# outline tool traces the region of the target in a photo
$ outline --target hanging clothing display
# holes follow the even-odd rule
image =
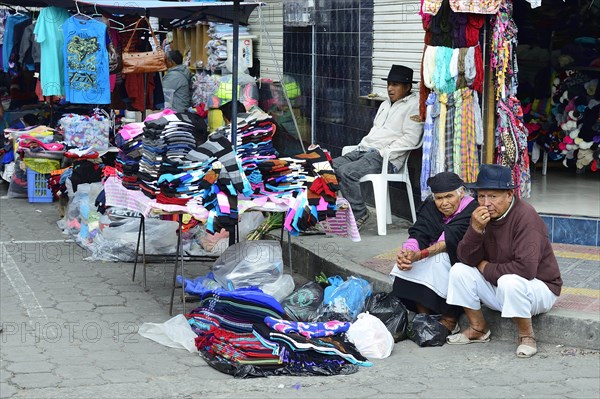
[[[84,17],[73,16],[66,20],[63,26],[64,42],[65,86],[66,100],[73,103],[88,104],[110,104],[109,68],[107,47],[108,43],[107,27],[104,23]]]
[[[497,100],[496,113],[498,122],[496,127],[495,162],[511,168],[513,175],[513,181],[519,189],[515,192],[518,197],[529,198],[531,187],[531,180],[529,164],[529,155],[527,147],[527,139],[528,133],[523,120],[523,112],[520,102],[516,96],[518,84],[517,75],[518,71],[516,58],[517,34],[517,27],[512,17],[512,2],[504,2],[500,7],[499,11],[492,23],[493,29],[493,36],[490,65],[494,74],[495,96]]]
[[[18,58],[19,47],[15,48],[14,44],[15,42],[20,43],[21,38],[27,25],[31,24],[31,16],[20,14],[9,14],[6,19],[5,26],[5,30],[3,38],[2,55],[2,64],[4,72],[9,72],[12,66],[14,69],[15,51],[17,55],[16,58]],[[14,65],[10,65],[11,61]]]
[[[423,154],[421,173],[421,198],[425,199],[429,194],[426,182],[429,177],[444,171],[450,171],[458,174],[466,182],[472,182],[476,180],[479,163],[479,147],[483,142],[483,122],[479,103],[484,81],[483,59],[480,40],[480,33],[486,16],[471,13],[457,12],[452,9],[449,0],[437,1],[428,1],[424,0],[420,13],[426,33],[421,72],[420,104],[419,109],[421,119],[425,120]]]
[[[61,96],[65,94],[64,83],[64,57],[63,53],[64,41],[64,34],[62,28],[63,23],[71,16],[65,9],[52,6],[41,9],[34,31],[36,40],[40,45],[41,54],[40,77],[42,94],[45,96],[50,96],[54,95]]]

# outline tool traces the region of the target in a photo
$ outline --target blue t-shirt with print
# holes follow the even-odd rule
[[[95,20],[73,16],[66,20],[63,25],[64,41],[63,51],[65,64],[65,86],[66,100],[72,103],[89,104],[110,104],[110,94],[109,71],[107,43],[108,38],[106,25]]]

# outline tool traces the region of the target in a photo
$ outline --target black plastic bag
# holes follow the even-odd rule
[[[385,325],[392,335],[396,343],[407,338],[408,315],[408,311],[400,299],[391,293],[380,292],[370,297],[367,302],[366,309],[369,313],[379,318]]]
[[[429,346],[442,346],[446,342],[446,338],[449,334],[449,332],[445,326],[440,322],[442,315],[432,315],[420,313],[415,316],[413,320],[408,333],[408,337],[417,344],[422,347]]]
[[[324,290],[320,285],[315,282],[307,282],[283,300],[281,303],[287,317],[295,321],[313,321],[316,316],[316,312],[323,301]]]

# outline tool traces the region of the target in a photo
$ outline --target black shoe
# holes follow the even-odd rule
[[[360,230],[365,223],[369,218],[369,214],[368,211],[365,215],[356,219],[356,225],[358,230]]]

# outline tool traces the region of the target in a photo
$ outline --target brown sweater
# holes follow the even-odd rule
[[[562,281],[559,268],[549,239],[546,225],[531,205],[515,197],[515,201],[507,216],[500,220],[489,222],[483,234],[479,234],[470,226],[458,246],[457,253],[459,259],[464,263],[471,266],[476,266],[483,260],[488,261],[483,274],[486,280],[495,285],[499,277],[506,274],[515,274],[530,280],[536,278],[544,282],[555,295],[560,295]]]

